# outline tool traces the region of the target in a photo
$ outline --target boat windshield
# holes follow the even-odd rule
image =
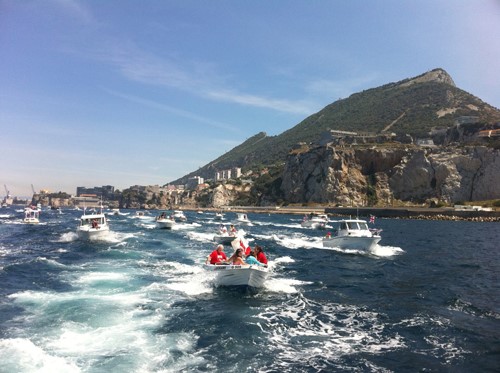
[[[349,222],[347,223],[350,230],[357,230],[359,229],[358,224],[357,222]]]
[[[367,224],[363,222],[364,223],[359,223],[360,229],[363,230],[368,230],[368,228]]]

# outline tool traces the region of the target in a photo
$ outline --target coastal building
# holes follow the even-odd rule
[[[186,189],[191,190],[197,189],[198,186],[202,184],[204,184],[204,178],[198,176],[194,176],[189,178],[186,184]]]
[[[76,196],[79,197],[88,197],[93,196],[104,199],[108,199],[112,197],[115,189],[114,186],[108,185],[104,185],[106,186],[88,188],[86,187],[77,187],[76,192]]]
[[[232,179],[236,179],[240,178],[242,174],[241,169],[242,168],[236,167],[235,168],[217,171],[214,177],[215,181],[227,180]]]

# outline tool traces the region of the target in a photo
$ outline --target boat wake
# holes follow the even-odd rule
[[[78,240],[78,234],[75,232],[65,232],[67,233],[63,233],[55,242],[72,242]]]
[[[403,338],[397,333],[388,332],[382,315],[351,305],[329,303],[325,304],[307,299],[300,293],[281,305],[267,307],[258,316],[263,332],[268,334],[267,349],[273,351],[275,357],[273,368],[277,371],[288,371],[290,366],[302,365],[306,364],[316,371],[345,369],[344,356],[364,353],[371,354],[386,353],[391,350],[396,350],[406,347]]]

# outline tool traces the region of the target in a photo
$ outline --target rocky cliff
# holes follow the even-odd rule
[[[335,148],[331,144],[293,152],[287,158],[283,175],[282,188],[285,199],[291,203],[314,203],[345,205],[387,205],[397,200],[405,202],[427,202],[431,200],[437,200],[447,203],[493,199],[500,199],[500,151],[485,147],[439,148],[430,149],[415,147],[381,148]]]

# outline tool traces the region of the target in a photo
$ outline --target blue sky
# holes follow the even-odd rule
[[[113,185],[121,190],[132,185],[165,184],[197,169],[261,131],[276,136],[336,100],[362,90],[401,80],[440,67],[448,71],[457,86],[500,108],[500,2],[495,0],[347,0],[343,1],[297,0],[174,0],[88,0],[42,0],[36,1],[0,0],[0,182],[7,185],[12,195],[31,196],[31,187],[75,193],[77,186]]]

